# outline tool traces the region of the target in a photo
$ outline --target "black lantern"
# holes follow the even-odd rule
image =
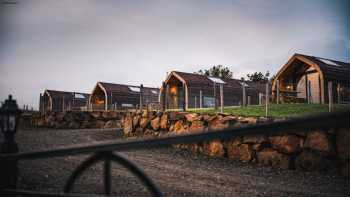
[[[5,152],[12,153],[17,151],[17,145],[15,145],[14,139],[14,135],[16,132],[19,119],[21,112],[18,107],[16,100],[12,100],[12,95],[9,95],[9,98],[3,103],[1,108],[0,111],[0,121],[1,129],[4,135],[5,139],[4,143],[3,144],[3,148],[2,152],[4,153]]]

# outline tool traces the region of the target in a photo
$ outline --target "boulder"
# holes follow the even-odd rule
[[[133,119],[130,115],[126,115],[128,116],[125,116],[123,123],[123,132],[125,136],[130,136],[133,130]]]
[[[236,125],[237,121],[237,117],[232,115],[229,115],[224,117],[223,116],[222,121],[223,123],[227,123],[229,127],[234,127]]]
[[[337,155],[342,159],[350,159],[350,129],[346,128],[340,128],[342,129],[338,129],[336,133],[336,139]]]
[[[189,131],[194,133],[198,132],[202,132],[205,131],[205,127],[204,122],[199,120],[196,120],[192,122],[189,128]]]
[[[168,116],[165,112],[161,117],[160,124],[160,128],[166,130],[168,127]]]
[[[204,143],[204,153],[210,156],[217,157],[222,157],[226,154],[225,153],[224,147],[220,140],[215,140],[208,142]]]
[[[225,122],[222,121],[222,117],[220,116],[216,116],[216,117],[212,119],[209,123],[209,126],[210,130],[222,130],[228,128],[229,125],[227,121]]]
[[[150,122],[150,118],[146,117],[142,117],[140,120],[140,124],[139,122],[141,128],[146,128]]]
[[[188,122],[192,122],[196,120],[200,120],[201,118],[202,117],[195,113],[187,113],[189,114],[185,114],[185,117]]]
[[[295,160],[295,168],[299,170],[313,171],[317,171],[326,170],[330,165],[330,161],[323,156],[320,152],[312,150],[306,149],[304,149],[303,152],[298,155]]]
[[[327,136],[324,132],[318,131],[313,131],[315,132],[308,133],[305,140],[304,147],[319,151],[326,154],[329,154],[331,150],[331,144]]]
[[[110,120],[106,122],[104,126],[105,129],[114,128],[120,128],[121,127],[120,122],[121,121],[115,120]]]
[[[140,116],[138,115],[134,115],[132,119],[132,124],[134,128],[138,127],[139,125]]]
[[[268,142],[268,138],[264,135],[247,135],[249,136],[244,136],[243,139],[243,143],[258,144]]]
[[[253,147],[249,144],[241,144],[233,143],[229,146],[227,146],[227,154],[228,158],[242,161],[247,162],[251,161],[253,159],[254,155],[252,148]]]
[[[90,115],[95,119],[100,119],[102,116],[100,111],[93,111],[95,112],[91,112]]]
[[[187,131],[187,123],[186,125],[184,120],[178,120],[178,122],[177,120],[173,126],[172,131],[173,132],[176,134],[180,134],[188,132]]]
[[[102,120],[95,120],[94,122],[93,120],[92,127],[95,128],[103,129],[105,125],[105,122]]]
[[[80,124],[80,128],[84,129],[89,128],[91,128],[91,124],[90,121],[82,121],[81,126]]]
[[[157,117],[152,120],[151,121],[151,126],[153,130],[157,131],[159,129],[160,125],[160,119],[161,118]]]
[[[266,148],[258,152],[257,153],[257,159],[259,164],[266,165],[278,168],[285,169],[289,169],[290,157],[281,153],[280,153],[275,150],[271,148]]]
[[[276,136],[270,137],[270,141],[272,145],[272,147],[282,153],[291,154],[295,153],[300,151],[302,147],[303,139],[297,136],[293,135],[285,134],[287,135],[280,136]]]

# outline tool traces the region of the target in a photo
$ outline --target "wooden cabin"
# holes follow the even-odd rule
[[[176,71],[172,71],[167,77],[162,86],[161,91],[161,100],[167,109],[182,109],[186,110],[189,108],[207,108],[221,105],[220,89],[222,85],[223,93],[223,106],[236,106],[244,104],[259,104],[259,94],[264,94],[265,92],[266,83],[261,82],[243,81],[235,79],[225,79],[210,77],[203,75]]]
[[[158,108],[159,106],[159,89],[155,88],[139,86],[128,85],[122,84],[117,84],[101,82],[97,82],[91,94],[90,99],[90,110],[96,111],[103,110],[112,110],[130,108],[138,108],[140,105],[140,102],[143,107],[147,107]]]
[[[46,90],[41,94],[40,95],[40,102],[39,104],[40,112],[44,114],[47,112],[52,111],[56,112],[71,111],[77,111],[86,110],[88,105],[88,102],[89,94],[84,93],[72,92],[61,91],[53,90]]]
[[[273,96],[276,100],[278,96],[280,102],[284,103],[289,102],[322,103],[327,103],[329,99],[328,90],[331,89],[333,102],[338,103],[346,103],[350,102],[350,63],[343,62],[324,58],[311,56],[300,54],[294,54],[280,70],[277,74],[272,84]],[[327,87],[329,83],[331,86]]]

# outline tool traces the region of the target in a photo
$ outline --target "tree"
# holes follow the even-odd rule
[[[224,79],[228,79],[232,78],[233,74],[227,66],[219,65],[218,65],[210,68],[209,70],[207,69],[202,70],[202,69],[197,72],[194,72],[203,75],[214,77],[222,78]]]
[[[247,74],[247,76],[248,80],[253,81],[268,81],[270,73],[269,72],[268,70],[264,75],[262,72],[255,72],[252,74]]]

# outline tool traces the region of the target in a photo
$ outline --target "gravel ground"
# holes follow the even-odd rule
[[[279,170],[217,158],[210,158],[200,155],[194,155],[188,152],[171,148],[162,148],[160,149],[152,149],[132,151],[126,151],[120,152],[139,165],[160,187],[165,196],[350,196],[350,181],[339,177],[325,174],[301,172],[286,170]],[[72,156],[44,159],[20,161],[19,167],[20,171],[19,184],[19,189],[26,189],[55,192],[61,192],[65,182],[72,172],[87,156]],[[48,130],[38,129],[28,130],[22,129],[17,134],[17,139],[21,152],[49,149],[84,143],[94,143],[101,141],[121,138],[118,132],[113,130]],[[124,168],[116,164],[112,164],[112,184],[113,192],[119,196],[149,196],[148,192],[138,180]],[[103,190],[102,166],[99,162],[96,166],[90,168],[75,184],[74,192],[102,194]]]

